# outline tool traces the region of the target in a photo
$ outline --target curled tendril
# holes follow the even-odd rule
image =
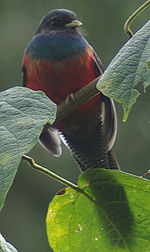
[[[147,1],[136,10],[127,20],[124,25],[124,30],[126,34],[127,32],[127,35],[129,35],[130,39],[133,35],[133,33],[131,29],[130,30],[130,26],[136,17],[138,17],[138,15],[146,9],[150,4],[150,0]]]

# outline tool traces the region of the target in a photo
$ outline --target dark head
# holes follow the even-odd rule
[[[65,9],[55,9],[57,10],[53,10],[47,14],[47,15],[42,18],[44,19],[42,19],[38,29],[37,30],[35,34],[44,33],[54,30],[60,30],[58,29],[68,30],[72,29],[74,30],[78,27],[82,25],[82,23],[81,22],[77,20],[77,17],[75,13],[69,10]]]

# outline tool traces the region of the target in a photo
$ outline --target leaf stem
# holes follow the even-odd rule
[[[56,174],[46,168],[42,166],[37,164],[34,160],[34,159],[26,155],[23,155],[22,158],[23,160],[27,161],[30,166],[34,169],[44,174],[53,178],[63,184],[70,187],[75,190],[79,192],[80,192],[84,191],[78,187],[78,186],[71,182]]]
[[[124,25],[124,29],[125,33],[127,33],[128,36],[129,34],[130,39],[133,35],[133,33],[131,29],[130,30],[130,26],[136,17],[145,9],[150,5],[150,0],[147,1],[136,10],[127,20]]]

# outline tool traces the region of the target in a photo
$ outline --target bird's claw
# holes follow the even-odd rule
[[[74,98],[74,93],[70,93],[66,98],[65,103],[68,105],[74,101],[75,97]]]

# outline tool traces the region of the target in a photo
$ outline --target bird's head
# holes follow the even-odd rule
[[[55,9],[57,10],[53,10],[50,12],[45,16],[43,18],[35,34],[38,35],[36,34],[42,33],[46,33],[50,31],[61,30],[76,30],[79,26],[83,25],[82,24],[77,18],[76,14],[73,12],[69,10],[65,9]]]

